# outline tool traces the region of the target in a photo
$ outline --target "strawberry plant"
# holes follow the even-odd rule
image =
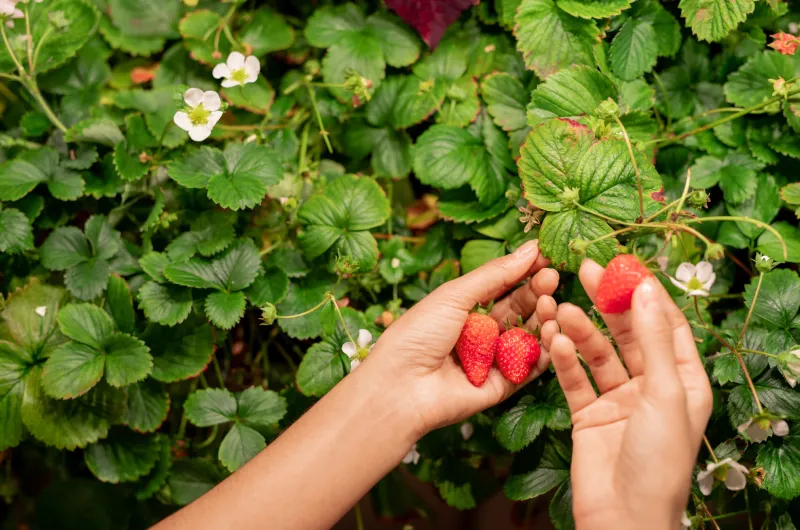
[[[563,275],[557,298],[596,312],[575,274],[585,256],[605,265],[620,254],[635,262],[638,271],[613,280],[626,289],[651,272],[665,285],[688,317],[714,389],[715,402],[685,519],[688,528],[794,529],[800,522],[800,297],[800,177],[800,6],[786,0],[430,0],[302,1],[0,0],[0,488],[8,527],[144,528],[197,498],[253,457],[364,360],[383,330],[436,287],[538,238],[541,251]],[[554,375],[548,371],[506,403],[422,438],[402,464],[456,509],[471,509],[500,489],[512,500],[545,506],[558,530],[575,528],[571,513],[569,411]],[[372,510],[391,519],[427,513],[394,472],[373,489]],[[458,348],[472,383],[485,381],[487,353]],[[523,379],[532,357],[507,348],[503,357]],[[611,312],[626,305],[611,291]]]

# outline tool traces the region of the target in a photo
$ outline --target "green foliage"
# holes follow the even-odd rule
[[[464,11],[432,51],[406,22],[378,2],[219,3],[148,0],[47,0],[17,4],[25,17],[2,22],[8,43],[0,45],[0,353],[0,450],[13,462],[0,482],[11,515],[5,526],[43,528],[86,517],[85,528],[149,527],[175,506],[189,504],[252,458],[355,367],[341,348],[364,329],[377,341],[385,326],[443,284],[535,239],[556,268],[564,271],[557,301],[592,306],[573,275],[585,256],[603,264],[620,252],[634,252],[674,276],[678,265],[718,253],[712,294],[697,306],[673,289],[692,324],[718,399],[706,436],[719,453],[755,468],[746,496],[718,489],[705,508],[690,498],[691,518],[750,511],[769,513],[774,528],[792,530],[800,488],[800,409],[791,352],[800,344],[800,228],[800,183],[796,169],[800,154],[800,54],[784,55],[768,46],[767,37],[800,24],[799,6],[783,0],[487,0]],[[502,487],[509,499],[522,501],[550,493],[549,514],[557,530],[573,529],[568,410],[554,375],[547,371],[516,397],[471,419],[475,437],[465,441],[454,426],[434,431],[419,442],[420,462],[412,469],[456,509],[472,509]],[[394,473],[372,490],[377,513],[400,517],[424,509]],[[755,444],[736,430],[760,409],[788,420],[791,433]],[[242,70],[219,77],[232,51],[252,57]],[[779,265],[761,275],[753,262],[760,252]],[[20,480],[47,471],[53,486]],[[207,138],[198,146],[187,133],[199,127]]]

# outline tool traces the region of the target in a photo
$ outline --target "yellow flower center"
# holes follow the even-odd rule
[[[235,70],[231,73],[230,79],[239,83],[244,84],[247,79],[247,73],[244,68],[239,69]]]
[[[205,109],[202,103],[199,104],[188,113],[191,123],[196,126],[199,125],[204,125],[207,123],[211,113],[211,111]]]
[[[692,277],[688,283],[687,284],[688,289],[691,290],[703,290],[704,286],[702,282],[696,277]]]

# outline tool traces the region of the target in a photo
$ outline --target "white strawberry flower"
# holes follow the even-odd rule
[[[45,317],[47,312],[47,306],[39,306],[35,308],[35,313],[41,317]]]
[[[747,420],[747,421],[737,427],[738,432],[745,434],[755,443],[760,443],[766,440],[773,434],[777,436],[786,436],[789,432],[789,425],[785,420],[778,418],[771,418],[764,416],[757,416]]]
[[[462,437],[465,441],[469,440],[472,436],[474,432],[474,428],[472,424],[468,422],[464,422],[460,427],[460,432]]]
[[[693,523],[691,519],[689,518],[688,514],[685,510],[682,514],[681,519],[681,526],[682,530],[685,529],[690,529],[693,527]]]
[[[221,83],[221,87],[228,88],[238,86],[242,86],[256,81],[260,72],[260,61],[254,56],[245,56],[239,52],[231,52],[228,57],[226,63],[217,64],[212,71],[212,76],[216,79],[225,78]]]
[[[174,123],[182,129],[188,132],[191,139],[195,141],[202,141],[209,137],[213,128],[222,116],[223,112],[219,110],[221,106],[221,101],[218,93],[213,91],[203,91],[198,88],[190,88],[183,95],[187,108],[174,114]]]
[[[712,265],[706,261],[701,261],[696,266],[687,262],[681,264],[676,271],[675,278],[670,277],[670,281],[689,296],[708,296],[716,278]]]
[[[402,461],[405,464],[414,464],[414,465],[418,464],[420,458],[420,454],[417,450],[417,444],[414,444],[406,455]]]
[[[14,27],[13,19],[24,18],[24,13],[16,7],[17,1],[15,0],[0,0],[0,18],[6,19],[6,27]]]
[[[399,268],[401,263],[400,262],[399,258],[396,258],[396,257],[391,260],[390,264],[393,269],[395,269]]]
[[[789,385],[794,388],[797,384],[798,380],[800,377],[800,349],[797,348],[790,351],[782,353],[779,357],[779,362],[786,363],[779,367]]]
[[[746,467],[736,462],[729,457],[718,462],[708,463],[706,470],[699,472],[697,476],[697,481],[701,492],[705,495],[710,495],[714,484],[715,477],[725,484],[727,489],[733,491],[739,491],[745,488],[747,481],[746,477],[749,471]]]
[[[357,340],[356,339],[357,344],[347,341],[342,347],[342,352],[346,354],[350,360],[350,372],[356,369],[367,356],[372,347],[372,335],[367,329],[360,329]]]

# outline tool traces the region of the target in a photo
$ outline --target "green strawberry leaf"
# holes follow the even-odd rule
[[[231,143],[223,152],[215,148],[205,147],[189,151],[184,157],[169,164],[168,171],[171,178],[183,186],[191,188],[207,188],[209,198],[221,206],[235,210],[251,208],[260,203],[266,194],[267,186],[278,184],[281,176],[280,163],[270,149],[254,143],[244,144],[235,144]]]
[[[109,4],[112,22],[126,35],[138,37],[147,37],[173,38],[177,37],[175,27],[181,12],[181,6],[154,0],[109,0]]]
[[[251,285],[260,271],[261,261],[258,251],[251,239],[241,239],[223,254],[210,260],[198,258],[193,258],[187,261],[168,265],[163,271],[164,275],[170,282],[187,287],[191,287],[199,289],[215,289],[220,291],[231,292],[242,290]]]
[[[135,325],[135,316],[132,297],[128,284],[120,277],[116,275],[112,275],[109,279],[109,283],[107,297],[107,303],[109,311],[113,318],[117,328],[124,333],[132,333]]]
[[[124,393],[101,382],[87,393],[77,399],[67,400],[55,400],[48,397],[42,387],[41,368],[35,367],[30,372],[27,379],[21,411],[23,422],[32,435],[45,444],[61,449],[73,450],[77,447],[83,447],[107,436],[111,424],[117,423],[124,412],[125,400]]]
[[[518,403],[499,418],[494,427],[495,435],[498,441],[508,450],[512,452],[518,452],[534,441],[539,435],[544,427],[556,430],[562,430],[570,428],[571,424],[570,415],[563,392],[554,379],[547,387],[542,399],[537,399],[530,395],[524,396]]]
[[[176,460],[173,465],[167,480],[167,484],[173,501],[179,505],[186,505],[192,502],[216,486],[224,477],[216,465],[208,461],[197,458]]]
[[[127,387],[127,394],[126,411],[122,422],[135,431],[142,433],[155,432],[166,419],[170,408],[170,397],[164,386],[149,379]]]
[[[584,18],[606,18],[618,15],[623,11],[630,7],[632,0],[559,0],[558,6],[569,14],[573,16]]]
[[[712,41],[718,41],[726,36],[741,23],[745,21],[747,17],[755,8],[755,0],[681,0],[679,6],[683,16],[695,35],[701,40]]]
[[[34,249],[33,234],[31,222],[25,214],[14,208],[7,208],[3,209],[0,205],[0,253],[14,254]]]
[[[275,98],[275,91],[262,75],[255,82],[247,84],[243,86],[237,86],[223,89],[220,94],[229,103],[233,106],[244,109],[256,114],[267,114]]]
[[[795,424],[788,435],[783,437],[773,437],[760,445],[756,459],[756,465],[765,471],[765,477],[760,486],[772,495],[780,499],[791,499],[800,495],[800,434]]]
[[[372,127],[366,123],[353,120],[348,126],[344,133],[343,140],[347,152],[355,159],[362,159],[369,155],[371,156],[371,165],[376,175],[393,177],[397,178],[407,176],[411,170],[412,158],[412,141],[405,131],[397,131],[390,127]]]
[[[420,41],[416,34],[397,17],[392,14],[384,12],[377,12],[366,19],[366,26],[368,33],[376,37],[381,43],[381,47],[387,64],[394,67],[401,67],[408,66],[416,62],[420,55],[421,49]]]
[[[504,489],[506,496],[510,499],[519,501],[531,499],[540,496],[568,480],[570,474],[569,469],[569,454],[566,448],[553,437],[549,437],[540,458],[531,458],[536,456],[535,448],[527,453],[522,453],[516,457],[511,470],[511,474],[505,484]]]
[[[753,195],[737,206],[727,201],[726,206],[729,215],[747,217],[766,223],[770,223],[774,220],[781,208],[780,198],[778,192],[778,186],[774,177],[770,175],[765,175],[758,180],[758,185]],[[755,239],[765,230],[751,223],[741,222],[736,222],[736,225],[741,232],[750,239]],[[774,256],[782,256],[782,250]]]
[[[800,279],[795,271],[784,269],[777,269],[764,274],[761,289],[752,312],[755,322],[762,322],[767,329],[789,329],[792,325],[800,307]],[[746,305],[750,308],[755,292],[758,278],[754,278],[745,288],[744,296]]]
[[[72,399],[86,393],[100,381],[104,372],[105,359],[102,353],[93,347],[76,342],[70,342],[56,349],[48,359],[44,366],[42,377],[45,392],[51,397],[59,399]]]
[[[350,362],[346,355],[341,351],[342,345],[350,340],[340,320],[336,319],[333,333],[329,334],[320,342],[313,345],[308,349],[301,362],[296,375],[297,386],[305,396],[322,396],[331,390],[350,370]],[[342,315],[351,333],[357,333],[357,329],[367,329],[367,323],[364,315],[350,308],[341,308]]]
[[[235,471],[254,457],[266,447],[266,443],[263,435],[254,429],[240,423],[235,423],[225,436],[219,448],[219,458],[221,463],[232,472]]]
[[[783,55],[775,51],[766,51],[751,56],[743,66],[729,76],[724,88],[727,101],[736,106],[745,107],[753,106],[773,97],[774,88],[771,79],[776,80],[782,78],[787,81],[800,74],[800,56],[791,56]]]
[[[359,264],[360,271],[366,273],[373,269],[377,261],[377,244],[368,230],[384,224],[389,215],[389,204],[383,191],[374,180],[346,175],[327,184],[323,191],[309,198],[298,212],[298,218],[305,227],[300,236],[300,243],[306,256],[311,259],[317,258],[330,250],[334,252],[339,251],[344,255],[350,254]]]
[[[320,303],[328,292],[333,290],[334,284],[330,276],[320,274],[307,277],[297,282],[292,282],[289,287],[288,292],[284,300],[276,306],[279,315],[293,315],[305,312]],[[313,312],[302,317],[287,319],[279,319],[278,323],[282,330],[291,337],[299,339],[310,339],[322,335],[322,325],[319,312]]]
[[[59,164],[58,152],[48,147],[44,147],[31,151],[25,151],[17,157],[4,163],[0,168],[3,178],[0,182],[0,201],[13,201],[23,198],[35,188],[40,182],[46,184],[52,196],[61,200],[72,201],[82,196],[85,184],[79,173],[63,167]]]
[[[792,263],[800,263],[800,230],[795,225],[784,222],[777,222],[771,226],[780,234],[783,239],[788,251],[788,256],[785,261]],[[770,256],[775,256],[779,261],[783,261],[783,244],[769,231],[764,231],[758,239],[757,244],[757,250],[763,254]]]
[[[99,144],[110,147],[114,147],[125,139],[118,125],[113,121],[107,118],[88,118],[72,126],[65,135],[65,140],[69,142],[87,142]]]
[[[238,406],[237,411],[238,420],[248,425],[259,427],[266,427],[277,424],[285,415],[287,411],[287,404],[286,399],[274,391],[266,390],[260,387],[249,387],[240,393],[237,397]]]
[[[198,390],[191,394],[184,404],[184,412],[191,423],[199,427],[208,427],[236,420],[237,402],[234,394],[225,389],[213,388]]]
[[[241,319],[244,314],[246,306],[246,301],[245,294],[240,291],[228,293],[220,291],[209,294],[205,302],[205,311],[210,321],[219,328],[227,330],[232,328]]]
[[[276,267],[270,267],[265,270],[263,274],[257,277],[253,283],[246,291],[247,296],[251,303],[256,306],[263,306],[268,303],[277,304],[281,302],[285,297],[288,291],[289,285],[289,278],[285,271]]]
[[[575,117],[585,115],[594,115],[599,105],[608,98],[617,99],[618,95],[616,88],[610,78],[593,68],[582,66],[574,66],[550,76],[533,91],[531,101],[527,108],[528,124],[534,126],[549,118],[556,117]]]
[[[539,235],[542,252],[559,268],[576,272],[581,258],[570,251],[569,242],[576,239],[590,241],[609,234],[612,230],[605,220],[578,209],[563,197],[567,189],[574,190],[581,207],[624,222],[632,221],[640,215],[637,188],[637,179],[625,142],[615,138],[596,139],[591,130],[573,120],[553,119],[534,128],[522,147],[518,165],[526,197],[532,204],[547,211],[562,213],[545,216]],[[662,188],[660,177],[647,159],[640,153],[634,150],[641,176],[645,214],[654,212],[659,204],[651,197]],[[616,253],[616,242],[609,237],[587,248],[588,256],[604,264]]]
[[[103,341],[101,348],[105,356],[105,377],[109,384],[115,387],[122,387],[145,379],[152,369],[153,361],[148,348],[144,342],[130,335],[115,332]]]
[[[100,307],[86,303],[71,304],[58,311],[58,322],[62,333],[73,340],[87,345],[97,350],[101,348],[101,343],[115,331],[114,320]]]
[[[595,64],[593,49],[601,34],[594,21],[575,17],[564,10],[552,0],[523,0],[517,10],[514,34],[517,39],[517,48],[522,54],[526,65],[535,71],[540,78],[544,78],[574,64],[591,66]]]
[[[6,340],[20,347],[25,353],[25,357],[34,360],[46,358],[60,345],[68,339],[60,333],[57,318],[60,308],[64,305],[67,293],[64,289],[43,284],[36,278],[32,276],[27,285],[11,293],[0,308],[0,340]]]
[[[15,446],[21,441],[24,430],[21,415],[21,408],[25,387],[25,380],[33,360],[28,353],[15,344],[0,340],[0,449],[4,450]]]
[[[263,7],[253,12],[249,23],[240,31],[238,36],[241,43],[252,48],[251,55],[262,56],[268,53],[287,49],[291,47],[295,40],[295,32],[280,14],[267,7]]]
[[[108,439],[88,446],[84,453],[84,460],[90,471],[101,481],[116,484],[120,482],[131,482],[148,474],[155,465],[160,455],[160,441],[158,437],[134,433],[123,429],[114,429]]]
[[[486,76],[481,85],[481,95],[487,106],[487,111],[497,125],[505,131],[512,131],[523,128],[527,125],[526,120],[526,106],[531,97],[521,82],[516,78],[506,73],[497,72]]]
[[[639,78],[645,73],[650,72],[655,65],[659,54],[659,49],[656,30],[652,23],[640,19],[632,18],[625,22],[613,40],[609,52],[609,57],[613,73],[622,80],[629,81]]]
[[[467,242],[461,250],[461,266],[464,273],[468,273],[474,270],[495,258],[501,257],[506,254],[506,244],[502,241],[478,239],[474,239]]]
[[[758,172],[765,166],[744,152],[729,152],[723,160],[710,156],[699,157],[691,168],[692,176],[692,187],[696,189],[709,188],[718,184],[723,192],[727,203],[738,205],[754,195],[758,186]]]
[[[164,38],[152,37],[147,38],[130,36],[122,32],[118,27],[113,24],[108,16],[101,15],[98,29],[108,44],[113,48],[130,54],[136,56],[149,56],[163,49],[165,42]]]
[[[192,309],[193,297],[190,289],[171,285],[162,285],[150,280],[140,288],[137,294],[140,308],[144,313],[148,320],[167,326],[174,326],[186,320]]]
[[[99,13],[92,3],[82,0],[56,0],[45,4],[35,3],[30,5],[30,28],[32,41],[38,44],[37,49],[36,73],[40,74],[57,68],[73,57],[86,43],[95,31],[99,20]],[[19,37],[26,35],[26,23],[17,23],[6,30],[7,38],[12,42],[19,42]],[[0,71],[6,72],[14,69],[14,64],[6,46],[0,49]],[[68,23],[63,27],[54,27],[50,19],[51,14],[58,12]]]
[[[211,357],[214,351],[214,345],[211,327],[206,322],[201,323],[191,320],[174,327],[168,327],[150,324],[141,337],[151,349],[153,357],[152,378],[165,383],[175,382],[195,377],[203,371],[211,361]]]

